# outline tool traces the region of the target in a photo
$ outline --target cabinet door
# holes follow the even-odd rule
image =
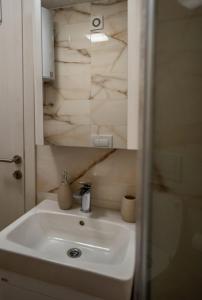
[[[11,285],[5,284],[7,285],[0,285],[0,300],[39,300],[53,300],[55,299],[51,297],[51,298],[44,295],[27,290],[22,289]]]

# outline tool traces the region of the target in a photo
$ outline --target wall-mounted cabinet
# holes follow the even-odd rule
[[[35,46],[40,39],[41,25],[37,21],[41,12],[41,5],[45,7],[49,15],[53,19],[54,35],[54,44],[50,44],[47,52],[47,60],[50,65],[50,54],[55,53],[54,62],[54,80],[42,83],[42,74],[40,74],[40,63],[46,62],[46,57],[43,51],[43,59],[36,53],[36,70],[35,74],[37,83],[36,88],[43,88],[43,95],[36,97],[36,132],[38,144],[46,143],[55,145],[89,147],[98,147],[132,149],[138,149],[139,102],[141,81],[140,71],[141,65],[141,40],[142,6],[141,0],[105,1],[77,1],[62,0],[57,2],[52,0],[36,1],[35,9]],[[42,46],[50,31],[45,35],[43,30],[42,39]],[[46,29],[51,27],[48,25]]]

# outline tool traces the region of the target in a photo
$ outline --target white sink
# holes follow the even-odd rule
[[[37,259],[63,266],[72,270],[82,271],[82,275],[89,272],[97,275],[96,280],[105,278],[109,281],[110,279],[118,284],[122,283],[124,288],[124,282],[129,289],[132,285],[135,261],[135,225],[123,222],[117,212],[112,212],[100,209],[96,209],[90,214],[85,214],[80,212],[79,208],[66,211],[59,210],[56,201],[46,200],[2,231],[0,234],[0,249],[4,251],[17,254],[34,259]],[[71,248],[78,249],[78,257],[74,258],[68,256],[67,253]],[[121,300],[127,300],[129,296],[127,292],[125,299],[123,293]],[[97,280],[95,284],[100,284]],[[108,298],[113,300],[113,297]],[[77,253],[73,251],[73,254]]]

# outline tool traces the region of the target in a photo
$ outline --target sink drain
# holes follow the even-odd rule
[[[77,248],[72,248],[67,251],[67,255],[72,258],[79,258],[82,254],[81,250]]]

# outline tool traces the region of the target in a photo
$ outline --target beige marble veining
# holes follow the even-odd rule
[[[90,2],[85,2],[87,3],[80,3],[67,5],[66,7],[57,9],[55,10],[55,14],[54,18],[56,23],[63,24],[73,24],[84,23],[89,22],[89,17],[91,13],[91,6]]]
[[[124,2],[127,0],[91,0],[91,3],[95,5],[99,5],[97,6],[102,5],[100,6],[105,5],[107,7],[113,5],[111,4],[115,4],[115,5],[122,2]]]
[[[121,198],[126,194],[135,194],[136,186],[136,151],[120,150],[112,149],[114,150],[86,148],[72,148],[48,146],[37,146],[37,180],[38,184],[37,188],[39,193],[46,192],[52,192],[57,193],[63,171],[66,167],[70,175],[70,180],[73,191],[77,190],[79,187],[78,181],[88,181],[92,182],[93,188],[93,205],[97,206],[110,208],[118,210],[120,207]]]
[[[55,66],[56,78],[54,82],[45,84],[44,91],[44,125],[45,141],[50,144],[72,146],[81,146],[88,147],[92,146],[92,140],[91,135],[97,132],[113,135],[114,147],[119,148],[126,148],[127,142],[127,101],[128,93],[127,68],[127,1],[116,1],[93,1],[85,3],[75,4],[53,10],[55,26]],[[104,30],[98,31],[107,37],[107,41],[93,42],[93,35],[98,32],[92,32],[90,22],[92,16],[104,16]]]
[[[91,181],[93,186],[93,205],[119,210],[122,197],[127,194],[135,195],[136,187],[136,158],[137,154],[135,151],[115,150],[119,148],[126,148],[127,142],[127,101],[128,93],[127,70],[128,59],[127,46],[127,0],[93,0],[88,3],[76,4],[54,10],[55,32],[55,50],[56,80],[52,83],[46,83],[44,87],[44,120],[45,142],[50,145],[37,147],[37,193],[57,193],[63,170],[68,169],[71,185],[73,192],[79,188],[78,182],[84,180]],[[104,16],[104,28],[101,32],[107,37],[107,41],[92,43],[93,38],[90,25],[91,16]],[[113,135],[113,149],[102,149],[88,148],[92,143],[91,136],[95,134],[102,134]],[[81,148],[63,147],[61,145],[72,146],[78,146]]]
[[[115,100],[111,101],[105,100],[94,100],[92,103],[91,107],[91,111],[92,123],[95,125],[110,125],[115,127],[118,126],[122,125],[122,126],[126,125],[127,121],[126,115],[127,117],[125,101],[121,100]]]
[[[127,98],[127,81],[124,76],[119,75],[118,76],[100,75],[96,75],[92,76],[91,97],[91,99],[98,100],[98,99],[105,100],[113,99],[114,100],[121,100],[119,99],[126,100]],[[124,104],[126,108],[126,101],[124,101]],[[93,106],[93,101],[92,104]]]
[[[91,126],[87,125],[70,125],[66,122],[62,121],[50,120],[52,121],[45,121],[44,124],[44,129],[47,134],[45,138],[45,143],[61,146],[64,144],[67,146],[72,146],[72,143],[73,144],[78,147],[87,147],[91,144],[90,135],[91,130]]]
[[[86,49],[79,49],[81,50],[75,49],[70,49],[67,47],[63,47],[63,46],[59,44],[59,45],[55,47],[55,61],[59,63],[72,63],[81,65],[82,64],[89,64],[91,63],[91,59],[89,51]]]

